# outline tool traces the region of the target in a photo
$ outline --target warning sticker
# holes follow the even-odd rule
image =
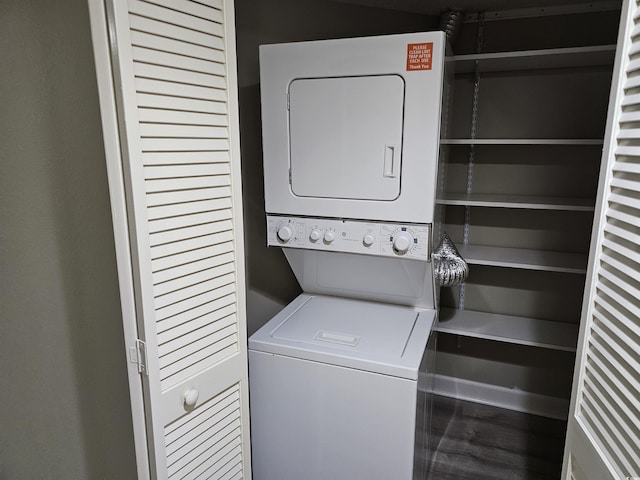
[[[406,70],[408,71],[423,70],[432,70],[433,42],[429,42],[427,43],[422,43],[408,44],[407,49],[407,55]]]

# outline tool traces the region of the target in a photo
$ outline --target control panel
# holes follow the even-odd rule
[[[294,248],[405,258],[426,261],[430,261],[431,247],[431,224],[401,224],[342,219],[307,217],[294,217],[275,215],[267,215],[267,245]]]

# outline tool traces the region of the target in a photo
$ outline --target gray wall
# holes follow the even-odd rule
[[[1,0],[0,5],[0,132],[0,331],[0,479],[116,479],[135,478],[135,464],[112,228],[86,0],[41,1]]]
[[[267,249],[266,245],[261,134],[258,48],[260,44],[398,33],[432,30],[437,26],[438,18],[414,14],[336,3],[324,0],[265,0],[258,2],[247,0],[236,0],[236,17],[243,185],[243,195],[245,222],[245,245],[247,257],[248,303],[248,334],[253,333],[299,293],[300,289],[280,249]]]

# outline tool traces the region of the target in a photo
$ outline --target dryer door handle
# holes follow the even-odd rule
[[[398,176],[399,164],[399,156],[397,153],[397,145],[385,145],[384,150],[384,161],[383,176],[385,177],[394,178]]]

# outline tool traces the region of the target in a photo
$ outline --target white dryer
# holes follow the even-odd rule
[[[420,33],[269,45],[260,46],[260,78],[266,213],[374,220],[392,222],[433,223],[441,124],[445,83],[445,36],[443,32]]]

